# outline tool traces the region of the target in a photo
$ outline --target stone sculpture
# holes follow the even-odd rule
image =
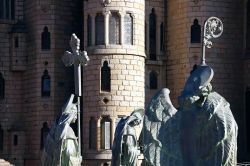
[[[75,122],[77,118],[77,109],[76,104],[73,103],[74,95],[73,96],[72,94],[70,98],[66,104],[62,109],[62,113],[60,117],[55,123],[52,127],[46,139],[46,141],[43,153],[42,160],[42,166],[80,166],[81,164],[81,156],[78,149],[78,140],[74,133],[73,129],[70,126],[70,124]]]
[[[222,166],[235,166],[237,162],[237,125],[230,109],[229,103],[220,95],[212,90],[212,86],[210,83],[213,77],[213,71],[208,65],[199,65],[191,74],[186,83],[183,91],[179,99],[179,103],[180,107],[178,111],[173,107],[169,98],[169,89],[162,89],[152,100],[145,113],[144,128],[144,155],[149,165],[160,166],[192,166]]]
[[[139,147],[137,142],[138,140],[136,134],[135,126],[139,125],[142,122],[143,118],[143,114],[144,110],[142,109],[138,109],[131,113],[131,115],[127,117],[121,119],[118,124],[115,132],[115,136],[113,144],[112,153],[112,166],[121,166],[119,165],[126,166],[137,166],[137,162],[138,160],[137,158],[140,153]]]

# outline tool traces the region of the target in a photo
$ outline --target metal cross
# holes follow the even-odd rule
[[[81,154],[81,148],[80,121],[80,96],[82,95],[81,88],[81,67],[82,65],[86,66],[89,60],[89,58],[86,51],[81,52],[79,49],[80,49],[80,41],[75,34],[72,34],[70,42],[70,46],[73,52],[65,51],[63,58],[62,56],[62,60],[65,65],[66,66],[70,66],[74,65],[74,76],[75,82],[74,80],[75,86],[75,95],[77,95],[77,99],[78,125],[78,135],[79,149],[79,154]]]

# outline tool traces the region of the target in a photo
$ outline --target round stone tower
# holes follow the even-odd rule
[[[145,0],[134,0],[130,1],[124,0],[93,0],[89,1],[84,1],[84,48],[88,53],[90,60],[89,65],[84,69],[83,76],[83,132],[82,137],[83,141],[83,165],[110,165],[112,144],[114,137],[115,128],[117,124],[122,117],[130,114],[135,108],[144,108],[145,100],[144,88],[145,80],[145,64],[144,27]]]

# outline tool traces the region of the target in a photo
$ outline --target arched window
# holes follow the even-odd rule
[[[195,19],[192,26],[191,27],[191,43],[200,43],[201,41],[201,26],[199,24],[197,19]]]
[[[15,18],[15,0],[0,0],[0,19],[14,20]]]
[[[44,72],[42,78],[42,82],[41,89],[42,97],[49,97],[50,95],[51,88],[50,87],[50,77],[48,73],[48,70],[44,70]]]
[[[157,73],[155,71],[151,71],[149,77],[149,83],[150,89],[157,89],[158,87],[158,82]]]
[[[18,146],[18,135],[16,133],[13,137],[13,144],[14,146]]]
[[[96,121],[94,117],[91,117],[90,121],[89,122],[89,149],[96,149],[96,129],[97,131],[96,125]]]
[[[5,95],[5,81],[3,77],[2,73],[0,73],[0,100],[3,99],[4,99]]]
[[[246,118],[250,117],[250,87],[248,87],[246,88],[245,97],[245,104]],[[250,121],[248,120],[246,120],[247,137],[248,142],[247,143],[247,152],[250,152]]]
[[[109,44],[119,44],[120,42],[120,19],[117,13],[113,12],[112,11],[109,19]]]
[[[40,149],[44,149],[43,148],[45,144],[46,138],[50,130],[48,126],[48,124],[49,123],[45,122],[44,121],[43,126],[41,129],[41,134],[40,145]]]
[[[88,46],[91,46],[92,44],[92,20],[90,15],[88,15],[87,24],[87,42]]]
[[[42,42],[41,40],[41,46],[42,50],[50,50],[51,46],[50,48],[51,43],[50,32],[49,33],[48,28],[49,27],[45,26],[42,33],[41,38]]]
[[[156,60],[156,19],[155,10],[156,9],[152,8],[152,11],[150,15],[149,30],[149,41],[150,47],[149,45],[150,60]]]
[[[104,16],[101,14],[97,14],[96,18],[95,19],[95,39],[96,45],[104,45]]]
[[[111,119],[110,121],[109,117],[103,117],[101,121],[101,148],[104,149],[110,149],[111,147]]]
[[[165,35],[164,30],[164,24],[162,21],[160,28],[160,50],[163,51],[164,51],[164,40],[165,36],[163,35]]]
[[[2,127],[0,123],[0,151],[3,151],[4,139],[4,129],[3,131]]]
[[[106,61],[105,60],[101,69],[101,91],[103,91],[110,92],[111,88],[111,73],[109,65],[108,67],[108,62]]]
[[[127,13],[124,18],[124,43],[127,44],[131,44],[132,46],[133,42],[133,16],[132,18],[131,14]]]

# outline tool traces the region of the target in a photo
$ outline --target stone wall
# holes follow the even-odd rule
[[[110,162],[112,157],[110,147],[106,148],[102,147],[102,142],[104,139],[102,136],[102,121],[108,118],[110,125],[110,140],[112,142],[116,124],[121,117],[128,115],[136,108],[144,108],[145,102],[145,59],[144,36],[144,18],[145,4],[144,0],[130,1],[121,0],[117,1],[113,1],[109,4],[102,4],[98,1],[93,0],[84,3],[84,28],[84,45],[88,53],[90,60],[89,65],[84,69],[83,80],[83,132],[83,156],[84,162],[101,165],[108,161]],[[111,31],[113,31],[110,26],[109,20],[114,12],[118,17],[118,22],[120,31],[117,35],[118,43],[111,45],[109,40]],[[104,42],[101,44],[97,44],[95,40],[100,36],[95,36],[95,29],[100,27],[96,26],[95,21],[97,14],[104,16]],[[101,73],[104,62],[107,63],[110,70],[110,91],[103,91],[101,88]],[[126,13],[132,18],[132,43],[126,43],[124,38],[128,35],[125,32],[125,22],[124,22]],[[96,136],[96,147],[90,149],[89,142],[90,132],[94,132]],[[89,123],[91,118],[94,118],[96,123],[96,131],[90,131],[90,125]],[[88,18],[91,18],[91,35],[88,29]],[[92,42],[88,44],[88,35],[90,35]]]

